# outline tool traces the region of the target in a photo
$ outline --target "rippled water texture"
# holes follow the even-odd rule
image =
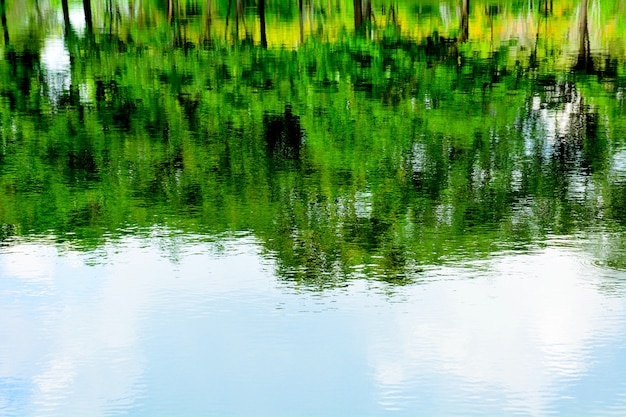
[[[433,1],[339,0],[331,2],[272,0],[60,0],[0,1],[0,417],[202,416],[270,417],[357,416],[626,416],[626,140],[626,17],[624,1]]]
[[[0,255],[2,277],[1,324],[5,335],[0,346],[3,415],[41,416],[72,415],[337,415],[548,415],[552,414],[621,415],[625,409],[626,305],[623,296],[623,275],[594,265],[593,258],[567,239],[533,251],[499,253],[483,260],[429,268],[418,276],[421,282],[403,287],[360,278],[320,294],[275,280],[275,263],[263,254],[262,245],[250,236],[209,239],[191,236],[163,237],[157,230],[151,236],[129,237],[106,243],[94,253],[83,253],[43,241],[17,242]]]

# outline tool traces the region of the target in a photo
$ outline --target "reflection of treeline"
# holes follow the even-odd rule
[[[616,0],[605,1],[592,7],[587,0],[570,1],[552,0],[534,2],[465,0],[435,1],[357,0],[341,0],[329,3],[299,0],[110,0],[103,2],[61,0],[61,5],[57,2],[40,0],[18,1],[2,0],[3,31],[8,42],[11,27],[19,26],[42,27],[54,24],[61,10],[66,32],[71,32],[70,8],[83,10],[85,33],[118,34],[128,41],[153,43],[158,39],[177,46],[197,47],[216,41],[244,42],[262,46],[270,45],[289,48],[316,37],[336,42],[349,33],[376,39],[394,34],[407,35],[420,40],[436,31],[445,37],[461,43],[471,40],[482,53],[514,38],[520,43],[517,53],[528,52],[531,57],[542,53],[545,44],[567,41],[572,45],[561,45],[566,53],[578,53],[579,59],[569,60],[570,66],[593,72],[593,65],[604,66],[604,56],[592,57],[592,38],[596,38],[595,45],[605,45],[610,39],[624,37],[620,2]],[[620,48],[611,42],[609,55],[621,54]],[[6,13],[23,21],[7,25]],[[520,33],[516,22],[525,20],[529,25]],[[505,33],[507,38],[499,39],[498,33]],[[29,15],[33,9],[38,13]]]
[[[626,80],[556,72],[548,66],[535,69],[509,59],[505,48],[484,59],[462,52],[450,57],[451,40],[435,35],[418,42],[397,37],[374,42],[357,37],[334,44],[308,44],[296,51],[268,51],[256,46],[219,44],[192,53],[182,45],[179,49],[138,48],[113,36],[97,38],[66,37],[65,42],[70,55],[67,86],[56,90],[36,48],[10,51],[0,65],[0,139],[0,221],[3,240],[12,234],[52,233],[86,242],[116,233],[131,224],[146,227],[159,223],[193,233],[248,230],[264,241],[268,250],[276,254],[282,275],[322,286],[342,277],[365,272],[403,280],[418,273],[421,265],[468,253],[485,255],[497,245],[521,245],[548,234],[569,233],[607,220],[623,224],[624,187],[607,179],[606,170],[624,106],[605,92],[623,88]]]

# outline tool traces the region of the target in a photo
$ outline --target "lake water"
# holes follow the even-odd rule
[[[575,239],[558,239],[537,250],[498,253],[487,259],[429,268],[420,275],[420,282],[400,287],[363,277],[321,294],[276,279],[275,262],[263,253],[262,245],[252,236],[168,236],[160,229],[141,237],[130,236],[103,244],[97,251],[84,253],[43,240],[16,242],[2,252],[2,326],[5,337],[1,343],[3,415],[55,416],[60,415],[415,415],[621,415],[625,407],[626,308],[623,295],[623,274],[594,264],[594,255],[580,250]]]
[[[183,1],[0,1],[3,37],[0,63],[0,416],[105,416],[621,416],[626,414],[626,71],[624,6],[620,1],[479,2],[415,1],[399,2]]]

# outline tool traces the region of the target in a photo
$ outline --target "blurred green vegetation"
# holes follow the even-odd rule
[[[623,25],[608,31],[622,2],[602,2],[602,10],[591,9],[589,25],[602,26],[604,38],[592,40],[604,49],[584,48],[575,36],[569,44],[558,43],[558,34],[579,33],[580,3],[553,1],[551,9],[513,1],[471,2],[468,42],[458,40],[460,17],[443,16],[456,2],[373,3],[374,15],[366,20],[370,36],[355,27],[353,3],[340,1],[328,8],[306,2],[266,1],[268,48],[260,42],[258,3],[221,1],[92,1],[93,31],[84,23],[82,2],[69,2],[69,20],[63,16],[61,1],[4,1],[6,21],[0,68],[0,241],[10,242],[12,236],[50,235],[88,250],[117,235],[163,226],[177,233],[212,234],[246,231],[256,236],[278,261],[281,276],[315,286],[332,285],[348,276],[366,274],[401,283],[419,276],[422,268],[450,260],[472,260],[497,250],[535,247],[552,235],[574,235],[595,229],[619,234],[626,225],[626,154],[623,92],[626,84],[624,53],[617,45]],[[509,28],[530,16],[550,31],[540,32],[531,24],[494,41],[479,28]],[[423,36],[410,25],[428,26],[430,32]],[[303,31],[300,20],[319,29]],[[619,254],[606,255],[615,264]]]

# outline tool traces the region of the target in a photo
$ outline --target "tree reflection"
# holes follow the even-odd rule
[[[5,0],[0,0],[0,19],[3,31],[4,40],[4,44],[7,45],[9,44],[9,34],[7,24],[6,11],[6,7]]]
[[[330,40],[323,31],[304,41],[304,0],[293,6],[297,49],[271,47],[276,4],[259,0],[247,22],[260,43],[212,39],[211,30],[227,30],[233,6],[235,21],[245,23],[245,2],[194,2],[194,7],[206,6],[202,16],[185,18],[185,2],[173,0],[142,12],[145,2],[132,2],[120,25],[109,24],[108,35],[94,28],[103,27],[97,10],[84,0],[87,31],[93,33],[85,39],[72,28],[67,1],[63,0],[64,51],[70,57],[67,70],[71,81],[54,97],[41,53],[46,33],[31,32],[14,48],[7,48],[0,69],[0,98],[2,150],[0,158],[0,224],[5,232],[72,234],[77,241],[96,242],[131,224],[144,228],[163,223],[188,233],[221,233],[244,230],[255,234],[276,259],[282,277],[313,286],[339,285],[344,279],[365,274],[401,284],[417,280],[424,265],[487,256],[495,246],[518,247],[540,241],[548,235],[626,224],[621,209],[626,190],[606,172],[614,148],[620,146],[612,131],[620,131],[622,75],[600,80],[574,72],[540,56],[540,34],[533,34],[534,59],[507,44],[499,47],[489,37],[489,54],[482,54],[480,40],[469,39],[469,2],[462,2],[460,29],[455,19],[449,36],[433,30],[422,37],[403,35],[404,10],[395,6],[384,9],[395,30],[363,38],[356,32]],[[375,29],[370,2],[354,1],[354,17],[347,12],[346,26]],[[581,56],[591,62],[586,14],[581,16]],[[486,10],[492,29],[506,13],[500,9],[482,8],[473,3],[473,10]],[[601,69],[585,63],[585,70],[597,74]],[[549,9],[546,1],[535,14]],[[9,38],[4,16],[5,44]]]
[[[461,10],[460,29],[459,42],[466,42],[469,38],[469,8],[470,0],[461,0]]]
[[[260,31],[261,45],[263,48],[267,48],[266,22],[265,21],[265,0],[258,0],[259,15],[260,27]],[[302,0],[300,0],[300,6],[302,6]]]
[[[93,20],[92,9],[91,0],[83,0],[83,5],[85,16],[86,27],[89,34],[93,33]]]
[[[68,0],[62,0],[62,9],[64,22],[65,34],[68,35],[71,31],[71,24],[69,14],[69,7]]]
[[[588,23],[588,0],[582,0],[580,5],[579,36],[579,50],[577,60],[574,68],[575,70],[584,72],[590,74],[595,72],[594,63],[591,56]]]
[[[353,0],[354,6],[354,28],[357,33],[363,33],[371,23],[372,15],[372,11],[371,0]]]

